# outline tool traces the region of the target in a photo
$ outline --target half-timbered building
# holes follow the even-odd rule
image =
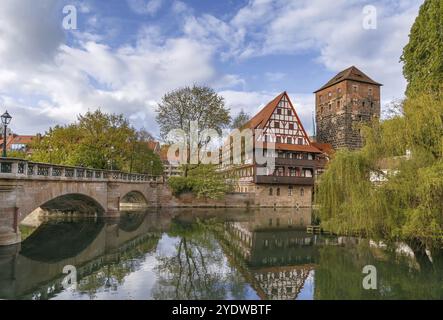
[[[240,192],[255,193],[255,203],[261,206],[311,206],[313,188],[317,169],[323,167],[322,159],[322,152],[312,144],[287,93],[283,92],[270,102],[241,128],[241,133],[250,128],[253,136],[253,146],[246,151],[246,143],[242,139],[242,150],[240,162],[236,160],[233,150],[234,133],[227,139],[222,150],[222,156],[224,160],[223,169],[226,173],[226,177],[235,183],[236,191]],[[264,156],[260,159],[272,159],[273,165],[270,169],[268,164],[258,160],[257,155]]]

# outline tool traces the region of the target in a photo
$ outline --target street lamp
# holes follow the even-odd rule
[[[3,150],[2,157],[6,157],[7,155],[6,151],[7,139],[7,124],[8,126],[12,118],[7,111],[1,116],[1,121],[4,127],[3,142]]]

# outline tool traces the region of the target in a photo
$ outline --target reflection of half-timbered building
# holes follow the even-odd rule
[[[283,92],[275,98],[241,128],[241,134],[250,129],[253,136],[253,144],[247,152],[247,143],[243,142],[243,150],[240,161],[236,161],[234,149],[234,137],[238,132],[232,134],[223,147],[222,154],[224,161],[223,169],[228,173],[226,177],[233,177],[236,185],[237,192],[255,193],[255,203],[261,206],[311,206],[312,192],[317,169],[323,167],[321,158],[323,153],[312,144],[305,130],[287,93]],[[267,159],[274,161],[272,168],[258,159],[257,155],[260,155],[260,160]]]

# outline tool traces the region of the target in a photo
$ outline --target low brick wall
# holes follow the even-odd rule
[[[227,193],[223,199],[216,200],[208,198],[198,198],[192,193],[184,193],[178,196],[174,196],[168,186],[158,186],[158,206],[161,207],[178,207],[176,208],[187,207],[236,208],[272,207],[298,207],[311,207],[311,198],[308,194],[305,201],[287,201],[287,197],[282,196],[271,199],[259,193],[241,193],[237,192],[231,193]]]

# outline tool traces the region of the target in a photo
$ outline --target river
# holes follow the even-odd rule
[[[443,299],[443,256],[441,251],[412,250],[406,243],[385,243],[373,240],[310,234],[306,233],[306,226],[311,223],[311,209],[266,209],[246,211],[242,209],[164,209],[142,212],[122,212],[119,219],[108,219],[97,217],[44,217],[37,228],[22,227],[23,241],[20,245],[0,247],[0,299],[291,299]],[[372,266],[376,272],[363,273],[365,266]],[[371,276],[371,289],[364,285],[367,276]]]

